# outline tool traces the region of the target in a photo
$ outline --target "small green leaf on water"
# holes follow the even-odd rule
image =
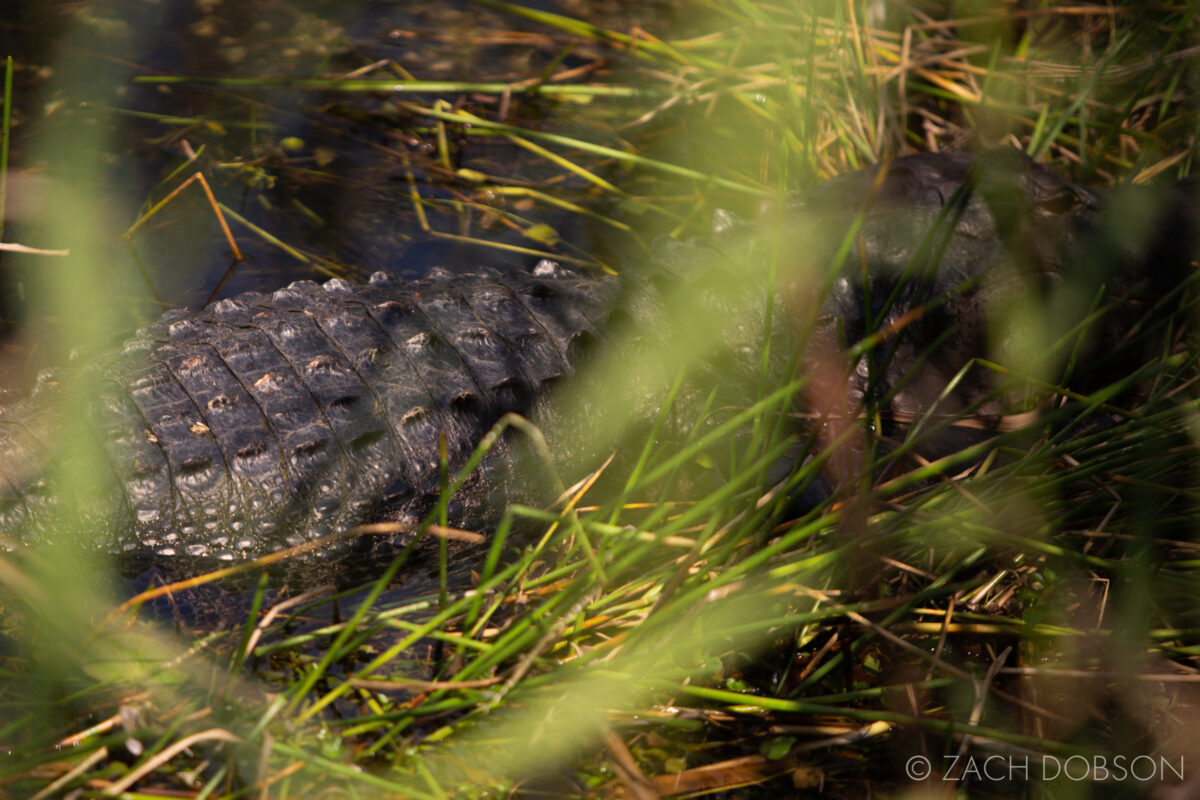
[[[778,760],[787,756],[796,740],[795,737],[777,737],[763,743],[759,751],[769,760]]]
[[[524,231],[524,235],[528,238],[548,246],[554,246],[560,241],[560,237],[552,226],[544,224],[535,224]]]
[[[726,680],[726,688],[732,691],[741,693],[750,694],[756,693],[753,687],[743,680],[739,678],[731,678]]]
[[[280,141],[280,145],[285,151],[294,152],[304,149],[305,144],[302,138],[296,137],[286,137]]]
[[[484,183],[488,178],[486,174],[478,171],[464,168],[460,168],[456,172],[457,177],[469,182],[476,183]]]

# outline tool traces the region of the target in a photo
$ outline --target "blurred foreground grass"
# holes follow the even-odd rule
[[[789,444],[781,432],[798,386],[761,386],[760,398],[708,439],[667,451],[649,438],[614,498],[581,493],[567,512],[514,507],[472,569],[470,589],[452,581],[399,595],[385,591],[400,562],[372,586],[348,592],[308,585],[270,594],[264,577],[241,624],[200,633],[143,623],[105,597],[103,568],[81,562],[73,543],[0,559],[5,650],[0,655],[0,790],[11,796],[92,796],[629,796],[930,795],[1143,796],[1186,779],[1200,759],[1192,729],[1200,636],[1195,528],[1195,361],[1186,317],[1150,314],[1137,332],[1157,355],[1086,396],[1056,385],[1070,364],[1034,382],[1012,363],[1015,385],[1046,411],[1034,422],[936,465],[888,473],[867,448],[859,490],[773,528],[779,497],[762,497],[763,474]],[[601,66],[575,74],[555,61],[537,75],[419,87],[384,101],[429,148],[405,154],[412,177],[399,194],[438,236],[475,238],[488,215],[522,230],[530,249],[587,263],[594,255],[557,242],[539,212],[585,213],[642,259],[653,236],[702,233],[718,207],[759,218],[770,242],[770,207],[792,189],[911,150],[1014,145],[1088,183],[1140,182],[1189,174],[1194,150],[1194,6],[1012,3],[702,3],[679,37],[486,2],[477,5],[534,20],[553,53],[580,50]],[[104,262],[83,257],[112,232],[85,187],[104,183],[93,160],[69,164],[45,244],[74,250],[69,271],[38,266],[68,342],[104,340],[104,320],[73,312],[104,294]],[[541,159],[553,176],[537,183],[455,166],[450,151],[475,137],[498,138]],[[290,159],[264,129],[244,156],[197,161],[215,184],[239,187],[250,169],[283,169]],[[722,467],[723,487],[675,505],[671,477],[696,465]],[[352,84],[314,73],[306,90],[376,92],[409,78],[365,72]],[[552,105],[545,121],[520,127],[479,96]],[[63,482],[80,487],[102,475],[79,435]],[[555,102],[600,105],[592,125],[555,126]],[[517,554],[500,552],[516,519],[541,532]],[[95,151],[76,140],[46,136],[48,160]],[[1108,781],[1096,766],[1141,757],[1133,777]],[[179,121],[179,130],[220,151],[213,125]],[[217,84],[229,92],[255,92],[271,82],[260,77]],[[1088,424],[1102,410],[1120,421],[1102,430]],[[812,465],[790,479],[799,485],[814,477]],[[631,64],[614,78],[608,57]]]

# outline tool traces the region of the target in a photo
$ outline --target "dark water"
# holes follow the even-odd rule
[[[469,136],[457,125],[441,127],[401,106],[405,101],[434,104],[520,125],[616,144],[615,125],[638,112],[627,101],[578,104],[553,99],[450,91],[441,94],[355,93],[304,88],[134,82],[151,76],[180,75],[209,79],[366,77],[384,79],[513,82],[540,76],[548,70],[581,69],[580,81],[617,82],[626,77],[620,53],[576,41],[543,26],[467,3],[168,0],[122,0],[93,4],[33,1],[15,4],[0,28],[0,56],[11,52],[16,62],[10,203],[4,240],[50,249],[63,246],[54,228],[64,222],[44,199],[46,182],[68,182],[95,210],[101,235],[86,248],[103,272],[107,294],[77,313],[111,316],[114,338],[167,307],[195,306],[247,290],[271,290],[298,278],[363,277],[380,269],[416,276],[437,265],[454,270],[520,266],[538,259],[463,240],[530,248],[568,257],[618,260],[626,242],[553,205],[495,191],[537,188],[604,213],[613,205],[560,167],[501,138]],[[24,321],[40,325],[63,310],[36,304],[22,276],[57,267],[48,257],[6,255],[0,314],[11,327]],[[219,200],[263,233],[231,220],[234,237],[247,258],[237,264],[199,185],[189,187],[126,242],[119,236],[148,208],[197,171],[203,173]],[[624,30],[635,24],[662,28],[671,18],[671,4],[610,2],[541,4]],[[550,226],[562,239],[549,245],[522,234],[538,223]]]

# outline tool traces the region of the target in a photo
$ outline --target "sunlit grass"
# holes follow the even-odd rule
[[[202,797],[311,796],[322,789],[357,796],[468,797],[558,775],[580,792],[695,792],[765,784],[761,797],[822,785],[831,795],[900,792],[905,757],[956,752],[1188,756],[1192,661],[1200,652],[1193,512],[1196,357],[1187,345],[1192,286],[1136,323],[1146,359],[1130,374],[1107,374],[1081,391],[1061,378],[1086,371],[1075,344],[1104,324],[1104,304],[1030,347],[1046,364],[977,362],[959,380],[996,377],[996,398],[1023,397],[1021,423],[929,464],[910,460],[941,429],[973,423],[975,408],[918,421],[907,440],[876,449],[870,407],[843,436],[865,436],[854,492],[844,489],[793,520],[781,516],[786,499],[814,482],[839,452],[796,431],[809,378],[787,371],[795,356],[767,335],[790,322],[772,302],[795,277],[789,247],[806,241],[760,208],[798,187],[914,149],[1014,144],[1081,177],[1132,182],[1188,172],[1186,10],[1085,12],[981,4],[977,14],[938,21],[919,6],[833,3],[800,9],[710,2],[713,20],[675,41],[488,1],[532,19],[558,36],[629,54],[636,66],[601,87],[535,76],[511,91],[628,104],[623,126],[605,109],[591,139],[576,128],[532,127],[420,100],[399,104],[442,146],[450,124],[464,137],[506,137],[560,175],[540,186],[512,185],[503,174],[457,172],[441,155],[412,160],[404,192],[424,230],[452,239],[492,196],[532,199],[534,210],[497,216],[542,238],[527,249],[562,258],[539,226],[545,207],[597,216],[637,254],[632,267],[595,258],[635,279],[653,234],[703,234],[716,208],[732,207],[758,220],[758,274],[737,273],[699,297],[685,285],[663,295],[662,331],[632,325],[546,423],[562,498],[556,506],[512,506],[472,560],[469,581],[450,581],[451,563],[422,590],[389,594],[389,580],[418,566],[398,560],[373,583],[348,592],[305,583],[279,604],[258,584],[241,624],[192,637],[138,621],[95,597],[75,543],[0,560],[12,654],[0,661],[0,744],[13,752],[0,775],[14,795],[74,789],[100,794],[163,787]],[[73,342],[104,340],[103,321],[66,313],[102,294],[102,265],[81,261],[74,277],[45,272]],[[731,332],[760,348],[749,369],[714,387],[695,376]],[[96,203],[65,193],[52,242],[84,251],[106,233],[81,231]],[[774,314],[769,324],[714,317],[710,297],[754,297]],[[72,445],[57,485],[84,488],[106,471]],[[289,81],[289,89],[372,91],[376,80],[315,77]],[[509,83],[477,81],[409,87],[452,95],[503,94]],[[802,280],[827,289],[842,262],[854,264],[852,235],[836,258]],[[769,486],[772,465],[795,446],[814,459]],[[270,89],[271,79],[215,78],[228,90]],[[199,161],[226,179],[256,160]],[[205,121],[159,120],[200,134]],[[429,175],[448,181],[450,197],[429,189]],[[86,147],[55,141],[52,158]],[[888,347],[883,334],[852,353]],[[605,464],[595,484],[574,482]],[[272,246],[293,247],[260,228]]]

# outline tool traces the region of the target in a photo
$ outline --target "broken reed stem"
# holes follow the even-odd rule
[[[202,173],[198,171],[191,176],[145,213],[127,230],[121,235],[125,238],[129,238],[142,226],[192,183],[198,181],[202,187],[206,195],[221,228],[232,250],[235,260],[240,261],[245,258],[238,247],[219,205],[207,181]]]

